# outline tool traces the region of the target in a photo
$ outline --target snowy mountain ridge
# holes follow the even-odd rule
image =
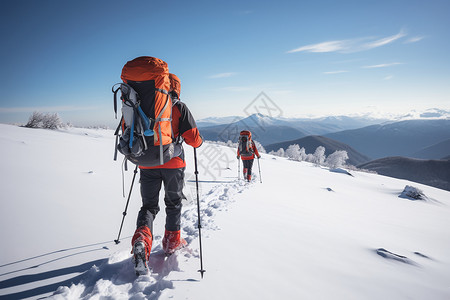
[[[354,113],[346,115],[308,116],[298,117],[287,117],[281,116],[276,118],[259,113],[247,116],[210,117],[198,120],[198,123],[208,126],[228,124],[234,122],[244,119],[248,117],[257,116],[258,119],[271,120],[274,122],[277,120],[281,122],[287,122],[289,123],[303,121],[313,121],[330,123],[332,122],[357,121],[371,121],[371,124],[378,124],[388,122],[395,122],[407,120],[429,119],[450,119],[450,109],[430,108],[422,110],[414,110],[404,113],[380,112],[375,109],[366,112],[358,113]]]
[[[164,208],[157,216],[154,226],[154,240],[150,263],[152,274],[136,278],[131,262],[130,240],[135,228],[135,219],[140,206],[139,185],[135,185],[125,221],[120,245],[113,242],[116,237],[126,200],[122,198],[121,162],[112,162],[114,139],[112,130],[74,129],[55,131],[22,128],[0,124],[0,132],[2,163],[2,208],[0,212],[0,238],[2,242],[2,254],[0,258],[0,299],[35,299],[45,297],[52,299],[288,299],[448,299],[450,276],[450,218],[450,192],[411,182],[362,172],[326,169],[304,162],[295,162],[265,154],[254,165],[255,180],[249,184],[238,179],[239,165],[235,157],[235,149],[207,143],[198,149],[202,230],[205,277],[201,280],[199,272],[196,198],[192,147],[185,147],[187,162],[185,196],[182,217],[182,233],[188,242],[188,247],[167,258],[162,254],[161,241],[164,230]],[[419,188],[426,197],[421,200],[410,199],[402,193],[407,185]],[[125,190],[128,194],[133,171],[125,172]]]

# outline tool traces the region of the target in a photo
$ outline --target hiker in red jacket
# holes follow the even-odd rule
[[[165,232],[162,242],[163,249],[166,254],[171,254],[182,247],[186,245],[186,241],[181,237],[180,230],[180,222],[182,205],[182,201],[185,197],[183,191],[186,162],[181,144],[183,140],[189,145],[195,148],[200,147],[203,141],[196,126],[195,120],[187,107],[183,102],[179,101],[180,91],[180,80],[176,75],[170,74],[171,89],[169,93],[174,104],[172,108],[172,122],[173,136],[178,142],[181,148],[180,154],[164,164],[156,167],[149,167],[139,166],[140,170],[140,180],[141,186],[142,206],[138,214],[137,221],[137,228],[133,237],[132,242],[133,248],[136,242],[144,242],[146,251],[147,261],[151,251],[153,236],[153,221],[160,209],[159,204],[159,194],[162,184],[164,184],[165,194],[164,198],[166,215]]]
[[[239,145],[237,151],[237,159],[241,158],[243,163],[243,172],[244,180],[252,181],[251,180],[253,162],[255,157],[255,154],[258,159],[261,158],[254,142],[251,138],[251,132],[246,130],[242,130],[240,134],[239,141]]]

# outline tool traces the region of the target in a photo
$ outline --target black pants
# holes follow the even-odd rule
[[[160,209],[159,206],[159,194],[162,183],[164,183],[165,195],[164,199],[165,203],[166,217],[165,229],[171,231],[176,231],[180,230],[180,223],[182,204],[182,200],[186,198],[183,193],[184,179],[184,174],[185,168],[179,168],[177,169],[141,169],[140,174],[141,194],[143,204],[138,214],[137,223],[138,228],[144,225],[148,226],[153,235],[153,221]]]
[[[252,160],[242,160],[243,164],[243,168],[247,168],[248,169],[247,171],[247,175],[252,175],[252,168],[254,160],[255,159],[250,159]]]

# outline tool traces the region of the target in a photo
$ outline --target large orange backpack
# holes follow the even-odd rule
[[[247,130],[243,130],[240,132],[239,141],[239,154],[243,157],[247,157],[252,156],[254,152],[253,149],[252,145],[251,132]]]
[[[142,56],[127,62],[122,70],[121,78],[124,82],[113,85],[114,101],[114,108],[117,117],[117,95],[119,90],[121,91],[122,109],[122,116],[121,121],[116,131],[116,149],[132,162],[141,166],[155,166],[162,165],[178,154],[175,150],[171,121],[172,115],[172,100],[169,94],[170,88],[169,72],[167,63],[160,59],[146,56]],[[119,136],[121,141],[117,141]]]

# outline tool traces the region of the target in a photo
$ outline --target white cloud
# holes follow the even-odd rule
[[[384,38],[362,45],[363,48],[366,49],[371,49],[386,45],[391,43],[407,35],[406,34],[402,29],[398,34]]]
[[[417,37],[412,37],[405,41],[405,43],[413,43],[418,42],[425,38],[424,36],[415,36]]]
[[[374,65],[364,66],[361,68],[381,68],[388,67],[396,65],[399,65],[403,63],[395,62],[393,63],[389,63]]]
[[[391,75],[389,75],[385,77],[384,76],[383,80],[390,80],[395,76]]]
[[[308,45],[288,51],[287,53],[292,53],[305,51],[310,52],[332,52],[344,50],[348,48],[348,43],[350,43],[346,40],[338,40],[336,41],[331,41],[315,44]]]
[[[339,70],[337,71],[333,71],[323,72],[323,74],[327,74],[327,75],[331,74],[335,74],[346,73],[350,71],[343,70]]]
[[[219,73],[214,75],[212,75],[207,78],[214,79],[221,78],[225,78],[233,76],[237,74],[238,73],[232,72],[227,72],[223,73]]]
[[[329,52],[339,52],[344,53],[364,51],[383,46],[394,42],[406,36],[406,33],[402,30],[397,34],[379,39],[374,40],[374,37],[368,37],[352,39],[328,41],[320,43],[307,45],[294,49],[287,51],[287,53],[306,52],[322,53]],[[369,42],[362,42],[369,40],[373,40]]]

